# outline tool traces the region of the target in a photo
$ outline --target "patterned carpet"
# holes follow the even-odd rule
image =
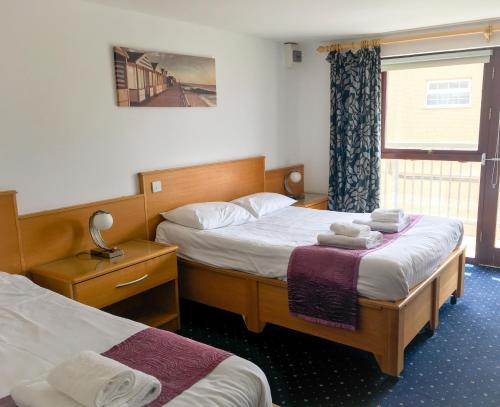
[[[490,268],[466,265],[465,294],[456,305],[445,304],[440,311],[440,327],[432,337],[425,331],[421,332],[407,348],[405,355],[405,369],[400,380],[381,374],[372,355],[358,350],[274,326],[268,325],[262,334],[252,334],[247,331],[240,316],[185,301],[181,303],[182,313],[182,328],[180,334],[232,352],[257,364],[267,375],[271,388],[274,402],[282,406],[474,406],[500,406],[500,271]]]

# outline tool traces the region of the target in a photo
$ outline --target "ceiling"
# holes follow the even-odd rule
[[[416,1],[392,0],[207,0],[88,0],[96,3],[168,18],[210,26],[280,41],[299,41],[307,39],[324,40],[352,38],[360,36],[408,30],[491,19],[500,18],[500,0],[420,0]]]

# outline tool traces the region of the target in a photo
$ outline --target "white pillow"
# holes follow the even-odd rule
[[[292,205],[297,202],[297,201],[284,195],[275,193],[263,192],[241,197],[230,202],[241,206],[247,210],[256,217],[258,218],[272,212]]]
[[[229,202],[205,202],[185,205],[167,212],[161,213],[164,218],[174,223],[192,228],[204,230],[219,228],[226,226],[243,224],[255,220],[255,217],[245,209],[239,206]]]

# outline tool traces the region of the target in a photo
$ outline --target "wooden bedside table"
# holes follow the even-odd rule
[[[90,256],[87,252],[35,267],[29,271],[34,282],[39,285],[80,302],[120,316],[138,321],[150,326],[158,326],[165,325],[165,329],[176,330],[180,328],[176,247],[143,240],[134,240],[117,245],[125,251],[123,256],[111,259]]]
[[[309,193],[305,193],[305,198],[298,200],[299,201],[292,206],[303,207],[314,209],[327,210],[327,202],[328,198],[327,195],[321,194]]]

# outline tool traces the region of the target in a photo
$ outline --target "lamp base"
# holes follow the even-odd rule
[[[90,252],[91,256],[103,257],[104,258],[110,259],[118,257],[124,255],[124,251],[122,249],[116,248],[110,251],[96,248],[97,249],[91,249]]]
[[[293,194],[291,195],[287,195],[288,197],[296,200],[300,200],[305,198],[305,195],[303,194],[293,195]]]

